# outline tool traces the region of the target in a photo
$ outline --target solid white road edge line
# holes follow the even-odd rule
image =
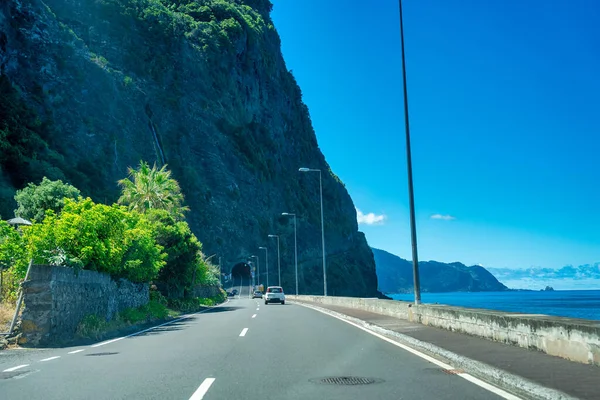
[[[14,367],[3,370],[2,372],[10,372],[26,367],[30,365],[28,364],[22,364],[24,365],[19,365]]]
[[[206,378],[198,388],[192,395],[189,400],[202,400],[209,389],[215,380],[215,378]]]
[[[248,328],[244,328],[241,332],[239,336],[242,337],[244,337],[246,334],[248,330]]]
[[[44,362],[49,361],[60,358],[62,356],[52,356],[54,357],[50,357],[45,359],[39,360],[39,362]]]
[[[198,312],[187,314],[183,316],[178,318],[156,326],[143,330],[121,337],[102,342],[89,346],[93,348],[101,346],[115,342],[127,338],[138,335],[145,332],[150,331],[163,326],[174,323],[181,320],[188,318],[193,315],[200,314],[209,310],[213,308],[219,307],[229,302],[229,298],[226,301],[216,306],[207,308],[207,309]]]
[[[254,314],[254,316],[253,314],[251,318],[255,318],[257,315],[258,314]]]
[[[455,368],[447,364],[423,353],[370,330],[355,323],[329,313],[323,310],[297,302],[295,303],[322,313],[342,321],[362,330],[370,334],[394,345],[447,370],[451,370]],[[521,398],[514,395],[479,379],[467,373],[461,373],[456,375],[505,399],[510,400],[522,400]]]
[[[81,352],[82,352],[86,349],[78,349],[80,350],[77,350],[73,351],[67,353],[69,354],[75,354]]]

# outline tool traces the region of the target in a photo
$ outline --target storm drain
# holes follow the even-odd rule
[[[363,377],[342,376],[340,377],[331,377],[311,379],[312,382],[316,383],[334,385],[345,385],[349,386],[360,385],[365,385],[383,382],[383,380],[379,379]]]
[[[101,352],[99,353],[94,353],[86,354],[86,356],[105,356],[119,354],[118,352]]]

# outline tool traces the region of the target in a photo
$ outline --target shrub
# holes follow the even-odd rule
[[[147,282],[155,278],[160,268],[164,265],[162,247],[155,243],[153,227],[143,215],[128,211],[123,207],[115,205],[109,206],[93,203],[90,198],[77,201],[66,199],[64,208],[59,217],[50,210],[41,224],[35,224],[24,232],[30,254],[36,263],[45,263],[56,264],[57,260],[70,266],[108,273],[116,278],[124,278],[134,282]]]
[[[5,271],[3,272],[2,293],[2,299],[10,301],[15,301],[18,294],[19,283],[24,279],[28,263],[26,251],[24,242],[20,234],[14,228],[4,221],[0,221],[0,269]],[[28,229],[26,226],[24,229]]]
[[[87,315],[80,321],[77,327],[76,331],[76,335],[80,337],[90,338],[95,339],[99,339],[102,335],[108,328],[109,324],[105,319],[100,317],[96,315]]]

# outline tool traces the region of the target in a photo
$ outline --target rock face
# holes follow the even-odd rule
[[[128,308],[136,308],[149,303],[149,284],[135,284],[123,279],[115,283],[109,275],[93,271],[82,270],[77,273],[72,268],[35,265],[31,267],[29,278],[23,285],[24,295],[23,299],[25,307],[22,315],[21,328],[24,342],[31,345],[60,343],[69,341],[74,337],[77,327],[82,318],[88,315],[95,315],[110,321],[116,313]]]
[[[444,263],[433,261],[419,262],[419,268],[421,291],[437,293],[442,292],[467,291],[500,291],[507,290],[506,286],[501,283],[489,272],[481,266],[467,266],[459,262],[451,263]],[[412,262],[401,258],[383,250],[372,248],[375,259],[379,284],[379,290],[385,293],[405,293],[414,291]]]
[[[43,177],[66,180],[97,201],[111,203],[119,197],[116,181],[127,175],[127,166],[135,166],[142,160],[168,165],[181,186],[191,211],[187,217],[193,231],[203,243],[205,254],[222,256],[224,272],[255,253],[264,269],[264,254],[258,246],[269,246],[270,278],[274,283],[277,275],[277,242],[266,235],[280,234],[282,284],[289,293],[295,285],[293,270],[294,250],[292,218],[280,216],[283,211],[298,214],[298,242],[299,284],[301,293],[322,294],[322,275],[318,173],[298,173],[299,166],[322,170],[329,295],[376,296],[377,281],[373,256],[362,233],[358,232],[354,205],[342,183],[331,171],[319,149],[302,94],[280,53],[280,42],[269,15],[271,7],[269,0],[9,0],[0,2],[0,143],[4,148],[0,157],[0,214],[9,215],[14,207],[11,200],[14,190]]]

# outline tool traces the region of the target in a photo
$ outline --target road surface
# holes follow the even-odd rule
[[[495,399],[499,396],[456,375],[445,373],[443,369],[395,345],[335,318],[296,304],[266,304],[260,299],[236,296],[224,304],[204,312],[134,336],[90,346],[37,350],[13,350],[0,352],[0,399],[56,400],[73,399],[179,399],[183,400],[218,399],[284,399],[289,400],[346,399]],[[375,383],[363,385],[332,385],[320,383],[320,379],[346,376],[373,378]]]

